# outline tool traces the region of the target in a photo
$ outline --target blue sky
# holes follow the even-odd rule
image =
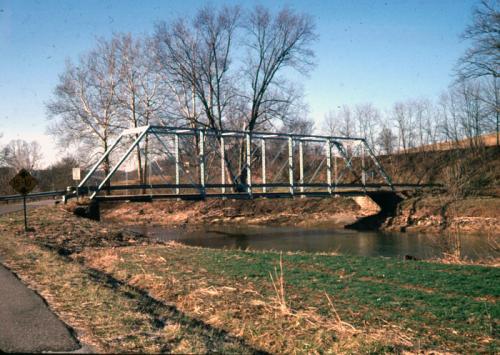
[[[395,101],[419,97],[434,98],[450,84],[454,64],[467,46],[458,37],[471,19],[471,10],[477,1],[463,0],[405,1],[358,1],[338,0],[280,1],[271,2],[235,1],[212,1],[208,4],[241,4],[246,7],[259,3],[276,9],[286,5],[309,14],[316,20],[319,39],[314,46],[318,64],[308,77],[299,79],[304,87],[312,117],[319,122],[326,112],[343,104],[371,102],[382,109],[389,108]],[[1,145],[14,138],[37,139],[42,143],[46,162],[52,162],[58,158],[50,137],[45,134],[47,122],[44,105],[50,98],[67,58],[76,60],[80,54],[93,46],[96,37],[108,37],[114,32],[124,31],[139,34],[150,34],[156,22],[189,15],[207,2],[189,0],[149,1],[83,1],[47,1],[0,0],[0,121]]]

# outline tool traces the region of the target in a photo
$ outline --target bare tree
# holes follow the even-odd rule
[[[335,111],[331,110],[324,115],[324,117],[322,123],[322,128],[324,132],[328,135],[333,136],[338,135],[339,125]]]
[[[465,137],[469,139],[471,147],[478,147],[481,142],[480,136],[484,131],[483,120],[485,116],[483,112],[482,101],[480,98],[481,87],[478,81],[463,80],[454,87],[454,92],[460,105],[459,108],[459,115],[460,121]]]
[[[119,119],[119,112],[117,102],[117,90],[120,80],[120,73],[117,61],[117,53],[118,47],[116,41],[107,41],[99,39],[95,49],[80,57],[77,67],[68,61],[65,72],[59,76],[59,83],[54,90],[54,99],[47,104],[48,117],[55,120],[48,132],[56,137],[60,147],[67,147],[73,145],[79,145],[83,147],[79,152],[87,155],[87,161],[92,161],[97,154],[101,154],[108,149],[117,129],[121,127]],[[108,174],[110,170],[110,160],[108,156],[104,162],[104,173]]]
[[[379,134],[378,135],[377,142],[379,146],[381,151],[385,154],[389,155],[394,153],[395,149],[395,146],[397,138],[389,127],[385,126],[383,126]]]
[[[480,96],[485,104],[485,113],[488,118],[489,124],[488,131],[492,130],[496,132],[496,145],[500,147],[500,78],[491,76],[485,78],[482,87],[482,92]]]
[[[393,105],[392,111],[391,115],[396,124],[398,131],[398,146],[404,150],[402,151],[406,151],[410,148],[415,148],[415,111],[413,106],[410,101],[406,102],[398,102]]]
[[[333,135],[342,136],[355,136],[356,132],[356,121],[350,107],[344,104],[339,111],[329,111],[325,118],[324,124],[327,128],[329,133]]]
[[[366,103],[362,104],[355,105],[353,112],[356,120],[357,121],[358,133],[359,136],[365,138],[372,148],[376,146],[376,129],[379,124],[381,120],[381,116],[380,112],[372,103]]]
[[[451,88],[441,94],[439,100],[438,105],[439,131],[444,141],[449,141],[457,143],[461,139],[463,135],[461,130],[458,106],[459,106],[458,101]]]
[[[274,16],[265,8],[258,6],[250,14],[246,23],[245,45],[248,53],[245,72],[250,86],[248,97],[249,101],[248,120],[245,128],[251,131],[260,123],[263,115],[275,105],[279,105],[287,100],[275,94],[282,84],[278,75],[286,68],[293,68],[305,74],[309,71],[313,64],[314,53],[310,47],[316,39],[315,28],[312,18],[306,15],[296,13],[288,8],[284,8]]]
[[[164,23],[158,25],[155,32],[156,52],[158,60],[170,77],[169,84],[171,91],[184,118],[189,121],[191,127],[207,126],[217,130],[223,129],[223,124],[226,114],[226,110],[234,96],[234,88],[230,71],[231,55],[235,45],[235,33],[239,23],[240,11],[239,7],[224,7],[217,11],[209,7],[205,7],[198,12],[191,23],[183,19],[178,20],[171,25]],[[204,113],[201,117],[199,110]]]
[[[117,46],[117,61],[120,75],[120,79],[116,94],[118,107],[123,126],[136,127],[163,122],[165,118],[161,117],[165,111],[166,102],[165,81],[150,54],[152,47],[151,41],[144,39],[135,39],[129,34],[115,34],[113,40]],[[144,147],[145,162],[142,161],[141,148],[137,146],[136,158],[139,182],[143,184],[146,180],[148,162],[149,140],[146,136]]]
[[[467,79],[488,76],[499,77],[500,61],[500,4],[498,0],[481,0],[480,4],[474,9],[473,16],[473,23],[467,27],[462,36],[463,38],[472,41],[471,46],[460,59],[457,69],[457,74],[460,79]]]
[[[181,113],[181,118],[185,119],[190,127],[209,127],[218,131],[223,129],[228,116],[228,107],[236,107],[234,100],[236,91],[230,69],[231,55],[236,42],[234,37],[239,24],[240,12],[239,7],[224,7],[217,11],[206,6],[198,12],[191,23],[183,19],[178,20],[169,26],[165,22],[158,25],[155,33],[156,53],[158,61],[169,77],[168,83],[175,105]],[[233,181],[237,178],[232,172],[230,160],[226,158],[227,171]],[[200,143],[197,134],[194,138],[194,145],[197,150]],[[233,110],[230,120],[238,120]],[[216,137],[220,142],[220,134]]]
[[[500,2],[497,0],[482,0],[473,12],[473,21],[466,29],[462,35],[463,38],[470,41],[471,45],[466,51],[464,55],[459,59],[456,71],[458,82],[462,82],[466,80],[481,78],[487,78],[489,90],[480,94],[478,98],[482,100],[487,104],[490,117],[492,117],[495,124],[494,129],[496,132],[496,144],[500,147],[500,106],[498,98],[498,82],[500,67]]]
[[[29,171],[34,171],[40,164],[42,157],[40,145],[35,141],[29,142],[19,139],[10,141],[2,150],[3,162],[6,166],[17,171],[24,168]]]
[[[250,13],[244,26],[245,32],[238,38],[241,21],[241,10],[237,7],[226,7],[216,10],[206,7],[198,12],[192,22],[180,20],[169,26],[164,23],[157,26],[155,34],[157,49],[157,57],[170,77],[170,86],[178,105],[192,127],[204,126],[212,128],[218,131],[227,127],[244,129],[252,132],[259,124],[261,129],[274,126],[273,121],[281,121],[286,124],[285,113],[300,110],[300,92],[290,83],[280,77],[279,73],[285,68],[293,68],[305,73],[311,67],[312,51],[308,48],[315,36],[313,31],[314,27],[311,19],[304,15],[299,15],[288,9],[284,9],[274,16],[267,10],[258,6]],[[243,44],[246,54],[244,63],[240,66],[234,64],[233,52],[239,44]],[[247,173],[242,170],[238,177],[232,174],[232,169],[227,169],[233,181],[244,180]],[[245,161],[243,145],[240,141],[240,165]]]

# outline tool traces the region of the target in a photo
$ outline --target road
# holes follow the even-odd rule
[[[23,204],[21,200],[20,204],[18,201],[7,204],[0,204],[0,215],[9,213],[19,211],[23,209]],[[50,199],[48,200],[43,200],[39,201],[29,202],[27,204],[28,209],[32,209],[43,206],[53,205],[55,202],[55,200]]]
[[[5,352],[23,353],[56,352],[86,353],[91,352],[90,348],[79,343],[69,328],[49,309],[43,299],[18,279],[10,270],[3,266],[0,260],[0,353]],[[0,204],[0,215],[23,210],[23,203]],[[28,209],[34,209],[39,207],[52,205],[56,202],[51,199],[48,200],[36,201],[28,203]]]
[[[28,288],[6,268],[0,264],[0,283],[1,287],[0,298],[0,352],[32,353],[49,351],[67,352],[79,349],[80,345],[66,325],[49,309],[44,301],[34,292]]]

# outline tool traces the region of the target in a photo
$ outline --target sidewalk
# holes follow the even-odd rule
[[[80,349],[80,344],[71,333],[69,329],[47,306],[41,297],[27,287],[11,272],[0,263],[0,352],[44,352],[48,351],[55,352],[66,352]]]

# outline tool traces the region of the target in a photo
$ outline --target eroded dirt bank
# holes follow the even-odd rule
[[[487,234],[500,235],[500,198],[494,197],[473,197],[457,200],[452,199],[449,195],[443,194],[436,195],[426,194],[422,194],[403,200],[399,205],[395,216],[388,218],[381,227],[382,230],[389,231],[398,231],[432,233],[450,232],[463,234],[470,233],[483,233]]]
[[[317,198],[234,200],[178,201],[158,201],[151,203],[117,203],[103,204],[101,211],[102,220],[127,224],[145,224],[149,223],[174,227],[207,224],[237,224],[306,226],[325,227],[342,227],[355,221],[360,218],[377,212],[378,208],[373,202],[365,199],[357,199],[358,203],[350,198],[337,197],[324,199]]]
[[[270,225],[328,228],[379,229],[385,231],[431,233],[455,232],[460,234],[475,233],[484,233],[490,235],[500,235],[500,197],[471,197],[455,201],[447,194],[421,194],[401,200],[394,213],[386,214],[368,197],[346,198],[347,197],[317,198],[236,200],[178,201],[171,200],[148,203],[110,203],[101,205],[101,216],[103,221],[127,225],[150,224],[174,227],[194,227],[198,225],[215,224]]]

